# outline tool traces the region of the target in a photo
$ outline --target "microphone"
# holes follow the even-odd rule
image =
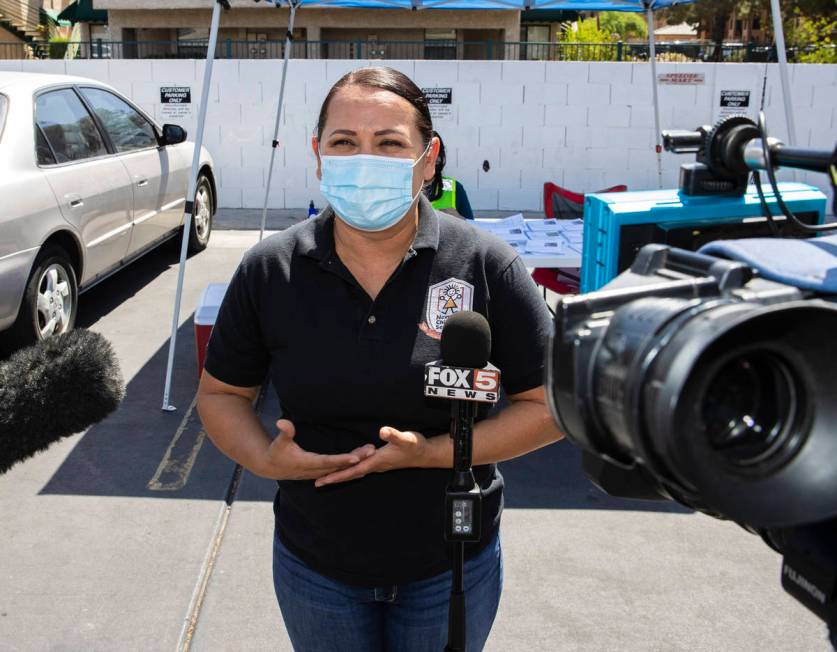
[[[491,349],[491,334],[488,322],[480,313],[463,311],[450,316],[445,322],[441,337],[442,360],[429,363],[425,366],[425,396],[451,399],[451,422],[450,435],[453,440],[453,476],[445,495],[445,540],[452,543],[453,553],[452,581],[448,620],[448,641],[445,652],[462,652],[466,649],[464,573],[464,547],[466,542],[479,542],[481,531],[481,490],[475,481],[471,466],[474,417],[479,402],[496,403],[499,395],[500,371],[488,362]]]
[[[440,398],[490,403],[496,403],[499,397],[500,371],[488,362],[491,346],[491,336],[489,324],[481,314],[471,311],[463,311],[454,314],[446,320],[442,333],[440,346],[442,359],[425,364],[425,396]]]
[[[58,440],[81,431],[102,420],[118,407],[126,393],[121,372],[110,342],[99,334],[80,328],[41,341],[33,346],[19,350],[0,364],[0,475],[17,463],[45,449]]]

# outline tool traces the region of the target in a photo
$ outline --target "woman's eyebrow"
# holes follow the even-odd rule
[[[374,136],[380,136],[384,135],[393,134],[404,136],[405,135],[401,130],[393,129],[385,129],[374,132]],[[329,137],[336,135],[341,135],[356,136],[357,132],[352,130],[344,129],[334,129],[329,135]]]

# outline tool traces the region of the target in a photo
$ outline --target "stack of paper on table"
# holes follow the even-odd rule
[[[570,252],[580,252],[583,238],[583,220],[536,219],[525,220],[522,214],[519,213],[496,221],[477,220],[476,225],[492,233],[509,244],[521,253],[545,255],[565,255]]]
[[[557,238],[530,238],[526,245],[526,252],[534,254],[547,254],[562,255],[566,253],[567,244],[563,239]]]

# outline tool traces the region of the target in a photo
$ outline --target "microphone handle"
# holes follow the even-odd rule
[[[445,648],[445,652],[466,652],[466,617],[464,583],[464,542],[454,542],[453,547],[453,573],[451,595],[449,604],[448,623],[448,642]]]
[[[472,470],[473,428],[477,406],[475,402],[464,400],[453,400],[451,407],[451,425],[450,434],[453,441],[453,468],[454,472],[451,488],[458,491],[469,491],[474,488],[475,482]],[[444,652],[466,652],[466,617],[464,583],[464,541],[454,541],[453,548],[452,582],[448,618],[448,642]]]
[[[470,490],[474,484],[471,468],[472,464],[473,440],[473,430],[474,420],[476,416],[477,405],[474,401],[460,400],[453,400],[451,408],[451,423],[450,434],[453,441],[453,452],[454,486],[458,489]],[[463,476],[467,474],[470,478],[470,483]]]

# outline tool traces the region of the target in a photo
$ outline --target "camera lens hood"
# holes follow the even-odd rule
[[[837,403],[832,399],[837,377],[830,341],[837,330],[837,306],[817,299],[767,305],[742,302],[720,303],[677,324],[666,345],[660,348],[641,383],[642,444],[653,451],[654,470],[698,508],[722,514],[753,527],[784,527],[837,517]]]

